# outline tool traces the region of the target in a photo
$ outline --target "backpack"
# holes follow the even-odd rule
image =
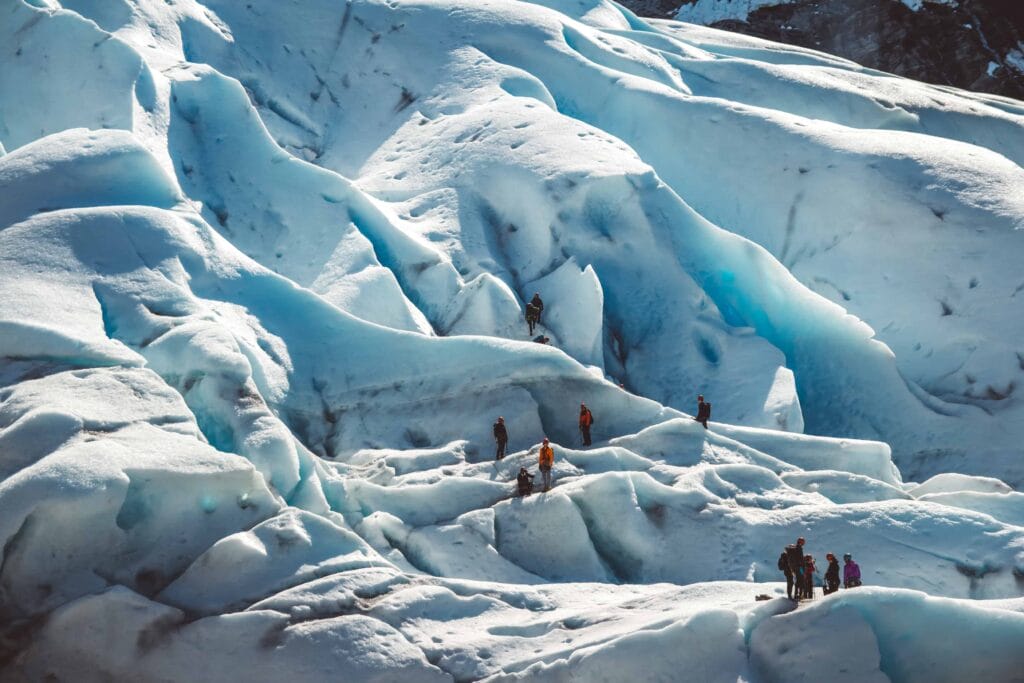
[[[780,571],[788,571],[788,564],[785,550],[780,554],[777,565]]]

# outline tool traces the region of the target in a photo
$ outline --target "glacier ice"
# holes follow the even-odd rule
[[[305,0],[301,2],[8,0],[0,14],[0,680],[325,680],[671,680],[684,670],[705,681],[1019,679],[1024,543],[1020,320],[1024,104],[911,82],[821,54],[677,22],[642,20],[607,0]],[[793,608],[775,569],[779,549],[802,534],[815,554],[853,552],[869,586]],[[542,436],[555,442],[554,490],[513,496],[518,468],[534,469]],[[533,291],[543,293],[549,347],[530,342],[522,312]],[[595,412],[595,447],[581,448],[574,410],[582,400]],[[495,463],[490,425],[501,414],[510,426],[509,456]],[[689,417],[698,392],[715,405],[708,430]]]

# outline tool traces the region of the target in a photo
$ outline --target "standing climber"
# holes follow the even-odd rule
[[[545,437],[540,448],[538,458],[539,468],[542,475],[543,491],[548,491],[551,486],[551,474],[554,458],[553,450],[549,443],[549,439]]]
[[[591,412],[584,403],[580,403],[579,428],[582,434],[583,442],[584,446],[591,446],[591,428],[594,422],[593,416]]]
[[[703,395],[698,395],[697,399],[698,401],[698,409],[697,414],[694,420],[702,424],[705,429],[708,428],[707,423],[711,415],[711,405],[709,402],[705,402]]]
[[[787,574],[787,595],[792,599],[800,599],[802,591],[802,580],[804,562],[802,549],[805,543],[805,539],[801,537],[793,544],[787,545],[784,550],[784,553],[789,571]]]
[[[506,427],[504,423],[504,418],[499,416],[493,426],[493,432],[496,443],[496,460],[500,460],[504,458],[508,439],[508,435]]]
[[[525,318],[528,325],[530,335],[533,335],[535,327],[539,322],[539,313],[537,308],[531,303],[527,303],[525,309]]]
[[[789,561],[787,557],[787,551],[784,549],[780,554],[777,564],[779,570],[783,572],[785,576],[787,585],[787,597],[791,600],[793,599],[794,575],[790,568]]]
[[[804,558],[804,578],[803,597],[807,599],[813,599],[814,585],[814,575],[817,571],[815,565],[813,556],[808,554]]]
[[[834,554],[827,553],[826,558],[829,564],[825,574],[823,593],[827,595],[838,591],[840,583],[839,573],[840,569],[838,561]]]
[[[542,314],[544,309],[544,304],[539,294],[535,292],[530,302],[534,306],[536,310],[536,319],[537,325],[541,323]]]
[[[532,491],[534,475],[530,474],[525,467],[521,467],[517,476],[518,494],[522,497],[529,495]]]
[[[848,553],[843,555],[844,561],[844,568],[843,585],[846,589],[862,586],[860,569],[858,564],[852,560],[852,555]]]

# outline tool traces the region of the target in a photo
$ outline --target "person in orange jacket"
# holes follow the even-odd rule
[[[587,408],[585,404],[581,403],[580,407],[579,422],[579,428],[582,434],[584,446],[591,446],[591,436],[590,431],[594,421],[591,411]]]
[[[554,455],[553,450],[549,443],[549,439],[545,437],[539,451],[538,461],[540,470],[542,475],[543,487],[543,491],[548,491],[551,486],[551,471],[554,460]]]

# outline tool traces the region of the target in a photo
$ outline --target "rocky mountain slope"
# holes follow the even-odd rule
[[[675,18],[790,44],[830,52],[869,67],[923,81],[1024,99],[1024,4],[1010,0],[705,0],[624,0],[623,4],[642,16]]]

